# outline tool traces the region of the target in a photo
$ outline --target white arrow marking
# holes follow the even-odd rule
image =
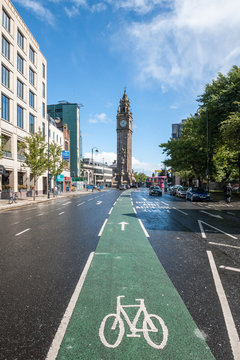
[[[215,215],[203,210],[200,210],[200,212],[204,213],[213,217],[223,219],[220,215]]]
[[[102,202],[103,201],[97,201],[97,205],[100,205]]]
[[[200,220],[198,220],[198,223],[201,231],[202,237],[202,238],[206,238],[206,235],[204,230],[202,224],[204,224],[218,231],[219,232],[224,234],[232,238],[237,240],[238,238],[223,231],[207,223]]]
[[[128,223],[124,222],[122,222],[118,224],[122,225],[121,226],[121,231],[125,231],[125,225],[128,225]]]

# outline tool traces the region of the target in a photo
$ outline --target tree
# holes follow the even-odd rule
[[[40,129],[37,133],[32,133],[27,137],[25,139],[26,143],[22,143],[23,150],[23,154],[25,158],[23,166],[25,167],[29,167],[33,176],[34,186],[33,192],[34,196],[33,198],[35,201],[36,189],[36,184],[39,176],[40,176],[45,172],[48,167],[48,158],[46,153],[46,149],[47,145]]]
[[[1,141],[0,146],[0,158],[2,158],[4,154],[4,148],[5,144],[4,137],[2,136],[0,136],[0,143]]]
[[[54,196],[55,194],[56,180],[56,176],[61,174],[63,170],[66,163],[62,159],[62,150],[61,146],[60,146],[55,143],[51,143],[49,146],[49,172],[54,178]]]
[[[140,173],[136,172],[134,172],[134,176],[136,180],[137,183],[143,182],[142,183],[146,182],[146,180],[148,176],[145,174],[141,172]]]

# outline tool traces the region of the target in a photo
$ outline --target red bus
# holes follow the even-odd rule
[[[157,177],[148,177],[146,180],[146,186],[149,187],[152,185],[156,185],[163,189],[165,184],[165,188],[166,187],[167,181],[167,176],[159,176]]]

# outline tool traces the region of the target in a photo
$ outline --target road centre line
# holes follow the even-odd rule
[[[240,358],[240,342],[238,334],[235,325],[229,305],[227,299],[226,295],[223,288],[219,274],[211,251],[207,251],[207,253],[212,273],[216,289],[220,302],[228,334],[232,350],[234,360],[239,360]]]
[[[217,228],[201,220],[198,220],[198,222],[201,232],[202,238],[206,238],[206,235],[202,225],[202,223],[210,227],[211,227],[216,230],[222,233],[223,233],[228,236],[234,239],[238,240],[238,238],[232,235],[225,232],[224,231]]]
[[[76,205],[79,206],[85,203],[85,202],[86,201],[82,202]]]
[[[231,215],[236,216],[236,214],[231,212],[226,212],[226,213]]]
[[[173,209],[178,211],[184,214],[184,215],[188,215],[188,214],[181,210],[174,207],[173,208]]]
[[[17,236],[18,236],[30,230],[30,228],[28,228],[24,230],[23,231],[16,234],[14,235]]]
[[[82,273],[76,287],[63,317],[56,333],[49,350],[47,356],[45,360],[52,360],[56,359],[61,344],[67,328],[69,322],[76,304],[86,277],[88,271],[92,261],[95,252],[91,252],[86,263]]]
[[[222,246],[229,247],[233,248],[240,249],[240,247],[226,244],[219,243],[209,242],[209,244],[214,245]]]
[[[112,207],[109,212],[108,214],[110,215],[113,209],[113,207]]]
[[[223,218],[219,215],[212,214],[206,211],[202,210],[199,211],[213,217],[223,219]]]
[[[105,226],[108,220],[109,219],[105,219],[105,220],[102,226],[98,235],[99,236],[101,236],[103,232]]]
[[[73,202],[69,201],[63,204],[62,205],[64,206]]]
[[[222,265],[220,265],[219,268],[232,271],[239,272],[240,272],[240,269],[226,266]]]
[[[42,213],[35,216],[37,216],[37,217],[45,215]]]
[[[141,220],[142,219],[138,219],[139,222],[142,228],[142,230],[143,230],[146,237],[150,237],[143,224]]]
[[[61,215],[65,213],[63,212],[62,212],[57,215]]]
[[[167,206],[169,206],[169,204],[164,202],[165,201],[162,201],[160,202]]]

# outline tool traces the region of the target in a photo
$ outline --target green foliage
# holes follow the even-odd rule
[[[140,173],[136,172],[134,172],[134,176],[136,180],[136,182],[146,182],[146,180],[148,176],[145,174],[141,172]]]
[[[5,147],[4,137],[2,136],[0,136],[0,143],[1,141],[0,146],[0,158],[2,158],[4,154],[4,145]]]
[[[60,146],[55,143],[51,143],[49,146],[49,171],[52,176],[56,177],[56,176],[61,174],[64,168],[65,164],[65,163],[62,159],[62,150],[61,146]]]

